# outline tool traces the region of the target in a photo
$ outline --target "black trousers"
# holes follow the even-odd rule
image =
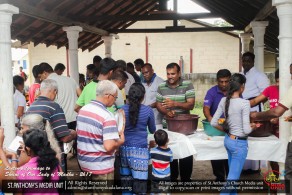
[[[215,175],[216,179],[216,181],[225,181],[228,175],[229,169],[228,164],[228,160],[226,159],[222,160],[211,160],[212,170],[213,168],[213,174]]]
[[[68,129],[76,130],[77,121],[76,123],[76,121],[72,121],[74,122],[67,123]],[[62,170],[66,173],[67,173],[67,154],[64,154],[64,169],[66,170]],[[79,167],[80,169],[80,166]]]
[[[193,168],[193,156],[189,156],[187,157],[182,159],[174,160],[170,163],[171,173],[171,181],[175,181],[178,180],[179,173],[182,181],[190,181],[191,179],[192,172]]]

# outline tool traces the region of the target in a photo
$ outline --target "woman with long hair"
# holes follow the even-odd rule
[[[24,116],[21,121],[21,129],[19,133],[19,136],[21,136],[27,131],[30,129],[38,129],[42,130],[46,133],[52,149],[56,152],[56,156],[59,161],[61,160],[61,150],[55,137],[50,125],[48,121],[44,119],[41,115],[37,114],[30,114]],[[19,167],[27,163],[31,158],[31,156],[28,156],[26,152],[23,150],[19,150],[20,153],[17,155],[18,154],[3,149],[3,141],[2,144],[0,142],[0,151],[2,151],[2,155],[0,155],[0,159],[2,163],[7,162],[8,164],[4,166],[0,166],[0,183],[1,185],[1,180],[13,179],[14,178],[6,177],[4,176],[7,171],[4,167]]]
[[[121,108],[125,111],[126,121],[124,133],[125,137],[125,141],[124,145],[120,147],[121,166],[120,171],[122,181],[125,180],[129,180],[133,182],[132,187],[132,192],[137,194],[142,193],[146,193],[147,189],[148,169],[149,155],[147,138],[148,134],[147,129],[152,133],[154,133],[156,129],[154,116],[153,109],[140,103],[144,100],[145,90],[144,86],[140,83],[135,83],[130,86],[128,97],[128,103]]]
[[[11,165],[3,153],[4,129],[0,127],[0,155],[3,162],[5,166],[10,168],[10,174],[15,175],[16,179],[20,181],[26,181],[30,180],[37,181],[58,181],[59,179],[58,173],[59,169],[59,161],[56,157],[56,153],[51,147],[46,132],[42,130],[36,129],[30,129],[26,131],[23,135],[24,146],[23,151],[26,155],[30,157],[30,160],[22,166],[16,170],[16,174],[13,173],[17,164],[17,160],[16,156],[13,157]],[[45,192],[51,194],[58,194],[57,189],[52,189],[50,190],[46,189],[43,191],[39,191],[36,189],[23,189],[22,193],[27,193],[40,194]]]
[[[229,88],[226,97],[222,98],[219,104],[218,108],[211,121],[211,125],[220,130],[227,132],[224,141],[224,145],[227,151],[228,156],[229,172],[227,179],[227,181],[234,181],[239,179],[241,174],[242,169],[247,156],[248,150],[248,144],[247,140],[248,136],[255,124],[250,125],[250,105],[249,101],[241,98],[241,94],[243,93],[245,87],[246,79],[244,75],[237,73],[233,74],[230,80]],[[218,120],[223,113],[225,117],[225,120],[222,125],[218,124]],[[226,190],[226,189],[221,192],[224,193],[236,193],[236,190]]]

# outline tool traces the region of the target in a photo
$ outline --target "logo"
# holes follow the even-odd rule
[[[285,190],[285,185],[283,182],[282,184],[280,178],[281,174],[277,171],[274,170],[270,170],[263,175],[264,177],[264,182],[268,185],[271,190]]]

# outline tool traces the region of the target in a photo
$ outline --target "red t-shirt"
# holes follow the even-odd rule
[[[39,83],[35,83],[31,85],[29,89],[29,103],[30,105],[34,102],[35,98],[35,94],[38,89],[39,91],[40,85]]]
[[[268,87],[261,93],[269,99],[270,106],[270,110],[271,109],[275,107],[278,106],[279,96],[279,86],[273,85]]]

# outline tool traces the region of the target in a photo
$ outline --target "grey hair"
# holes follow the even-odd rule
[[[49,121],[45,120],[41,115],[37,114],[29,114],[27,115],[26,115],[22,118],[21,123],[23,125],[28,126],[29,129],[37,129],[46,131],[47,136],[50,143],[51,148],[55,151],[59,160],[61,159],[61,150],[59,146],[53,131],[50,126]]]
[[[44,130],[45,128],[45,122],[42,116],[38,114],[28,114],[30,115],[26,115],[22,118],[21,123],[21,124],[29,127],[29,129],[37,129]]]
[[[98,85],[96,91],[96,96],[104,96],[106,94],[112,94],[117,93],[118,89],[117,85],[111,81],[107,80],[103,80],[99,82],[98,81]]]
[[[44,91],[54,90],[58,90],[58,86],[56,81],[51,79],[46,79],[41,82],[40,90],[46,90]]]

